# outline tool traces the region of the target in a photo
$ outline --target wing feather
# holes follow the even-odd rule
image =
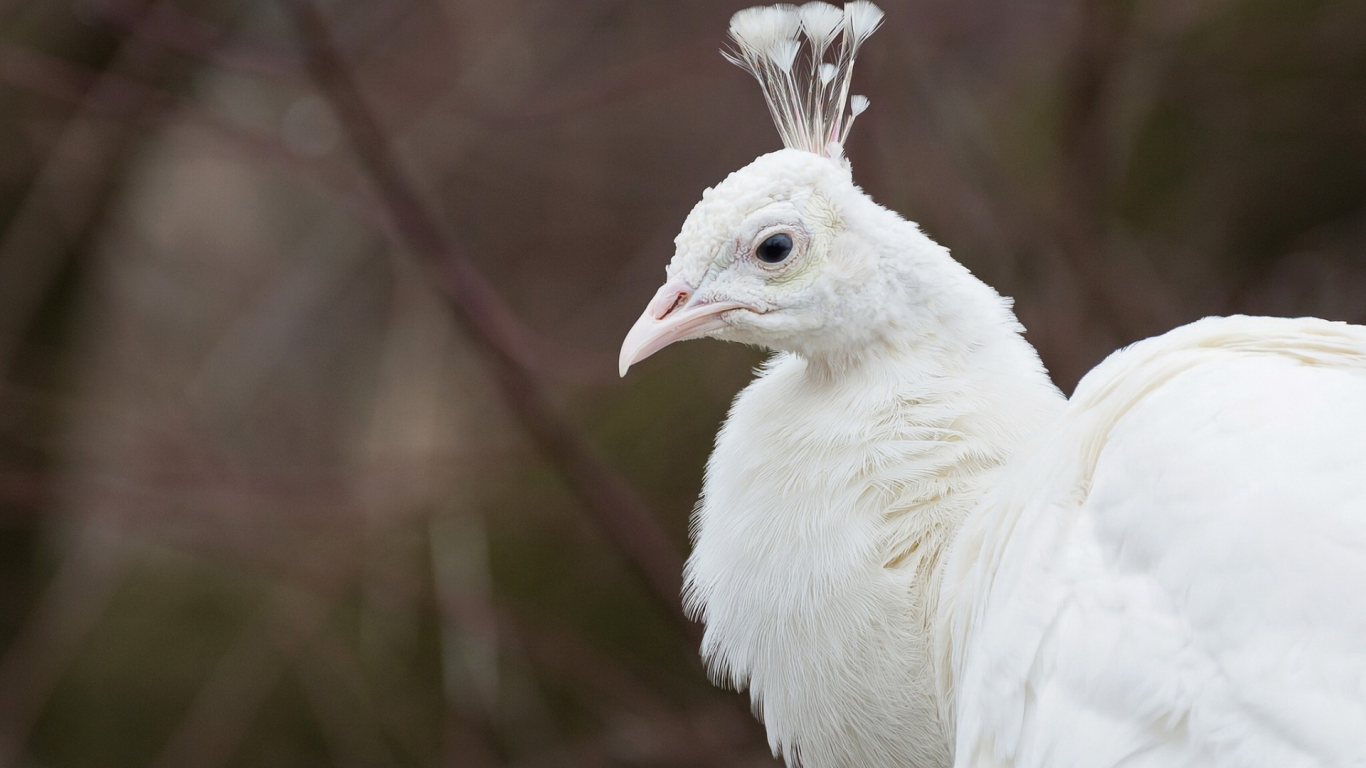
[[[971,520],[955,552],[945,587],[949,649],[958,716],[958,766],[1269,766],[1366,765],[1366,329],[1321,321],[1229,318],[1203,321],[1118,353],[1085,379],[1055,434]]]

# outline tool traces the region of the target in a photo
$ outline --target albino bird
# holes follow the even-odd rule
[[[841,146],[865,99],[847,96],[855,54],[882,17],[870,2],[838,8],[824,3],[749,9],[732,18],[730,58],[758,78],[786,148],[763,156],[705,192],[683,225],[665,283],[623,342],[621,371],[674,341],[705,336],[767,347],[776,353],[735,401],[707,468],[686,575],[686,604],[707,625],[701,650],[718,683],[748,691],[776,754],[807,768],[918,766],[1172,767],[1366,766],[1366,328],[1312,319],[1210,318],[1120,350],[1085,377],[1069,402],[1051,382],[1006,301],[905,219],[873,202],[855,184]]]

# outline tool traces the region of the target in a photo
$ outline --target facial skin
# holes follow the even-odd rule
[[[812,153],[786,149],[763,156],[704,193],[675,240],[676,251],[667,271],[668,278],[624,340],[620,361],[620,372],[673,342],[705,336],[765,346],[771,349],[811,353],[845,344],[864,342],[878,320],[872,313],[888,281],[878,268],[881,255],[852,234],[845,219],[851,215],[866,215],[868,206],[884,214],[854,185],[847,165]]]

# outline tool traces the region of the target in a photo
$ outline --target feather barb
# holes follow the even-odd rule
[[[883,12],[871,2],[857,0],[839,8],[827,2],[809,2],[801,6],[785,4],[749,8],[735,13],[730,23],[731,48],[723,50],[723,56],[756,78],[784,145],[833,158],[841,156],[855,117],[868,107],[867,97],[849,95],[854,61],[861,46],[882,22]],[[801,56],[803,46],[809,55]]]

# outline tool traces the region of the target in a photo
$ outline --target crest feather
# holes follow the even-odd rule
[[[839,8],[827,2],[809,2],[800,7],[799,12],[803,31],[812,46],[813,54],[819,57],[833,40],[836,32],[840,29],[844,21],[844,12]]]
[[[835,158],[841,155],[855,117],[866,109],[869,101],[864,96],[849,96],[854,61],[862,44],[882,24],[883,12],[871,2],[856,0],[840,8],[825,2],[809,2],[801,6],[786,4],[754,7],[737,12],[731,19],[729,32],[734,48],[722,52],[728,60],[749,72],[759,81],[764,97],[785,146]],[[809,49],[809,57],[800,56],[803,45]]]

